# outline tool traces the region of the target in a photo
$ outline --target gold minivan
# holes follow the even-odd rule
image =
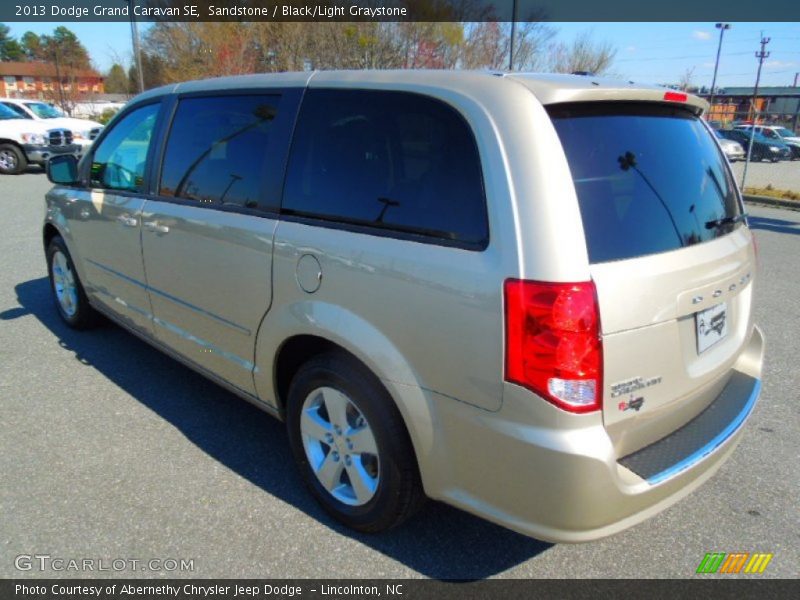
[[[146,92],[132,100],[106,128],[80,163],[69,157],[51,159],[43,239],[56,307],[68,325],[84,329],[101,314],[286,423],[295,460],[312,494],[332,516],[361,531],[380,531],[404,521],[429,496],[528,535],[552,541],[587,541],[617,532],[657,513],[698,487],[731,455],[759,395],[764,339],[752,319],[755,248],[729,165],[701,115],[708,105],[697,97],[660,88],[576,76],[434,71],[358,71],[256,75],[182,83]]]

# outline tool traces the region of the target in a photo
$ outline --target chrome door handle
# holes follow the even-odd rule
[[[89,219],[91,215],[90,211],[85,208],[80,210],[79,215],[81,219]]]
[[[150,221],[148,222],[144,222],[143,225],[148,230],[158,234],[165,234],[169,232],[169,226],[159,224],[157,221]]]
[[[117,221],[125,226],[130,227],[136,227],[138,224],[138,219],[127,214],[123,214],[117,217]]]

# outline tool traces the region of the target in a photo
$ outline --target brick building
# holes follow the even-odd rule
[[[759,114],[759,122],[764,122],[768,124],[779,124],[797,131],[800,126],[800,87],[794,86],[761,86],[758,91],[758,96],[755,103]],[[752,107],[754,87],[727,87],[716,92],[714,99],[714,106],[709,110],[708,119],[723,124],[728,124],[739,121],[748,121],[753,118]],[[706,90],[701,90],[700,96],[709,99],[709,95]]]
[[[93,70],[75,70],[62,66],[59,70],[61,85],[59,91],[58,78],[54,64],[42,62],[9,62],[0,62],[0,97],[31,98],[50,100],[58,100],[61,92],[73,100],[85,95],[104,93],[104,78]]]

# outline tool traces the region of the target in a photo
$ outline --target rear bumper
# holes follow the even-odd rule
[[[443,398],[435,400],[441,419],[443,460],[435,467],[434,486],[421,467],[428,494],[523,534],[554,542],[583,542],[611,535],[649,518],[683,498],[713,475],[730,455],[739,441],[743,426],[758,400],[764,338],[756,327],[749,342],[735,364],[729,384],[707,410],[670,436],[628,457],[618,457],[599,415],[567,415],[544,403],[532,400],[529,393],[508,384],[501,411],[489,414]],[[690,451],[674,451],[691,442]]]
[[[683,471],[691,468],[713,452],[739,430],[752,411],[759,395],[761,386],[760,380],[745,374],[740,371],[735,371],[722,391],[704,411],[684,426],[662,439],[619,460],[619,464],[630,470],[653,485],[666,481]]]

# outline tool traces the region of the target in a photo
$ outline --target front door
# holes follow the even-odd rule
[[[153,103],[131,111],[113,126],[94,149],[90,158],[90,171],[87,177],[88,185],[81,189],[68,188],[62,192],[70,196],[65,200],[71,207],[69,224],[71,231],[71,238],[77,246],[76,256],[82,261],[84,286],[91,299],[133,328],[151,333],[150,308],[142,259],[140,239],[146,164],[161,103]]]

